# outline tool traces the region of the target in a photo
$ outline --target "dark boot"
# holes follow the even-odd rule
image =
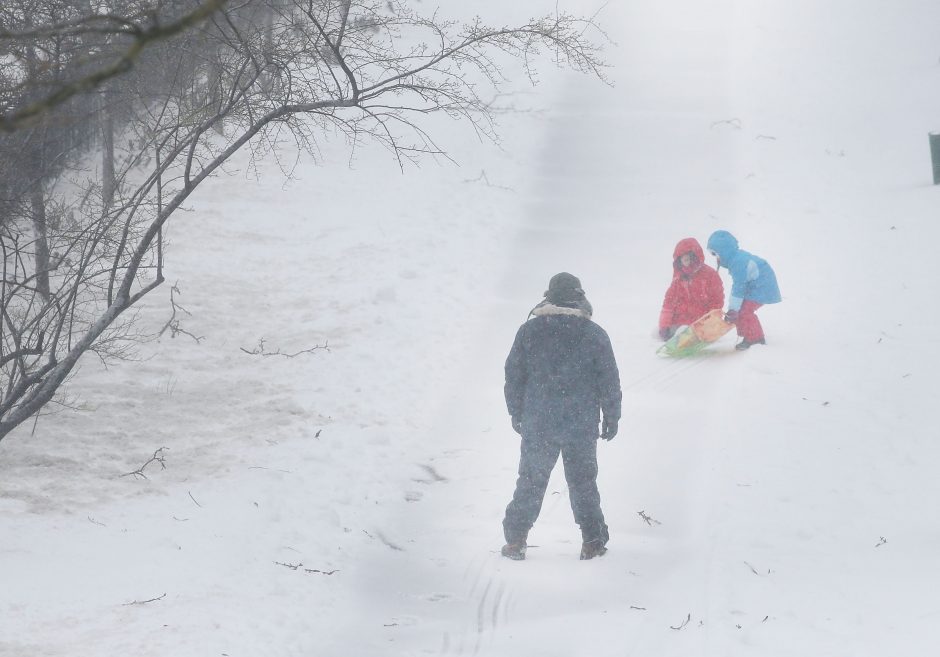
[[[756,344],[762,344],[760,345],[766,344],[764,337],[754,341],[749,341],[744,339],[739,343],[734,348],[739,351],[747,350],[752,346]]]
[[[505,530],[506,543],[501,549],[501,555],[512,560],[524,560],[527,546],[527,532],[524,533],[517,530]]]
[[[525,542],[520,543],[506,543],[501,549],[501,556],[514,560],[524,560],[527,546]]]
[[[589,560],[604,555],[607,551],[605,544],[601,539],[595,539],[597,540],[585,541],[582,545],[580,556],[580,560]]]

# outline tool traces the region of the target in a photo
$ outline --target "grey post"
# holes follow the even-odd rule
[[[932,163],[933,171],[933,182],[935,185],[940,184],[940,133],[928,133],[929,139]]]

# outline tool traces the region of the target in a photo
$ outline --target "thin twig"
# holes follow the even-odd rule
[[[434,467],[428,464],[418,464],[418,466],[427,472],[431,479],[415,478],[411,479],[418,483],[425,483],[427,484],[439,482],[446,482],[448,479],[436,471]]]
[[[329,351],[329,347],[328,342],[322,345],[316,345],[310,348],[291,353],[282,352],[279,347],[274,351],[269,351],[265,349],[265,339],[261,338],[257,347],[251,350],[241,347],[240,350],[249,355],[259,355],[264,357],[275,356],[282,356],[288,358],[293,358],[299,355],[313,352],[319,350],[324,350]]]
[[[149,479],[144,472],[145,468],[152,463],[157,462],[161,465],[162,470],[166,470],[164,451],[169,448],[161,447],[154,452],[152,457],[149,459],[141,466],[137,470],[120,475],[122,477],[133,476],[145,479]]]
[[[386,538],[382,532],[376,531],[376,535],[381,542],[391,549],[395,551],[400,551],[405,552],[404,548],[392,542],[387,538]]]
[[[682,623],[677,626],[670,626],[670,629],[677,630],[681,630],[685,627],[687,626],[691,619],[691,614],[689,613],[686,618]]]
[[[759,572],[756,568],[746,561],[742,562],[749,567],[748,568],[756,575],[761,576],[769,575],[772,571],[768,569],[766,574],[762,573]]]
[[[340,571],[337,569],[327,571],[313,568],[304,568],[302,563],[293,564],[275,561],[274,564],[296,571],[300,569],[309,574],[320,574],[328,576],[332,575]]]
[[[190,332],[181,328],[179,320],[176,318],[177,311],[181,311],[187,315],[192,316],[190,312],[176,302],[175,295],[181,293],[177,283],[171,287],[170,294],[170,300],[172,311],[171,317],[157,335],[160,336],[169,329],[171,338],[175,338],[179,334],[187,335],[193,339],[199,344],[205,336],[197,336]]]
[[[161,600],[165,598],[167,594],[165,593],[157,597],[150,599],[141,601],[135,600],[131,602],[122,604],[122,606],[141,605],[150,603],[155,602]]]
[[[472,179],[464,179],[463,182],[466,183],[480,182],[480,181],[484,182],[487,187],[489,187],[506,191],[515,192],[513,188],[505,186],[491,184],[486,174],[485,170],[481,170],[480,176],[476,178]]]

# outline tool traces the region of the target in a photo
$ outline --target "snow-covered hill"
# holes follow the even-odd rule
[[[139,360],[104,369],[88,359],[70,389],[81,409],[48,416],[0,442],[0,654],[73,656],[360,655],[860,656],[923,654],[940,643],[940,535],[930,505],[940,494],[940,451],[935,443],[932,375],[940,361],[933,252],[940,230],[925,133],[940,129],[940,8],[923,1],[624,2],[605,4],[598,17],[618,45],[609,52],[615,86],[545,70],[539,88],[517,87],[523,112],[501,116],[502,151],[443,121],[437,124],[460,167],[430,163],[402,174],[380,149],[362,151],[349,167],[342,143],[325,145],[322,167],[305,162],[286,185],[275,162],[262,162],[256,179],[242,157],[233,175],[212,181],[172,229],[167,278],[178,285],[184,334],[143,345]],[[600,446],[600,489],[612,536],[608,556],[583,563],[562,476],[554,478],[525,563],[499,558],[502,511],[513,489],[518,447],[502,402],[502,364],[516,330],[554,272],[578,274],[617,353],[626,399],[620,436]],[[728,228],[777,269],[785,302],[760,310],[769,344],[736,354],[730,335],[698,359],[673,361],[656,358],[653,332],[676,241]],[[170,315],[168,287],[142,309],[141,326],[158,332]],[[540,13],[537,1],[505,7],[487,1],[485,11]],[[590,15],[602,5],[584,0],[576,8]],[[160,448],[162,458],[133,475]]]

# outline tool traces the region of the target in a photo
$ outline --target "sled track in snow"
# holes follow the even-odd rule
[[[705,352],[682,359],[662,359],[662,364],[646,374],[621,387],[624,392],[629,390],[640,391],[648,389],[655,390],[665,388],[675,380],[690,370],[719,355],[718,353]]]
[[[488,639],[503,625],[508,621],[510,601],[512,597],[506,583],[494,568],[494,556],[479,560],[475,559],[468,564],[464,574],[464,580],[470,584],[465,598],[471,605],[467,608],[471,615],[462,631],[446,631],[441,635],[442,642],[438,654],[442,657],[450,656],[479,655]]]

